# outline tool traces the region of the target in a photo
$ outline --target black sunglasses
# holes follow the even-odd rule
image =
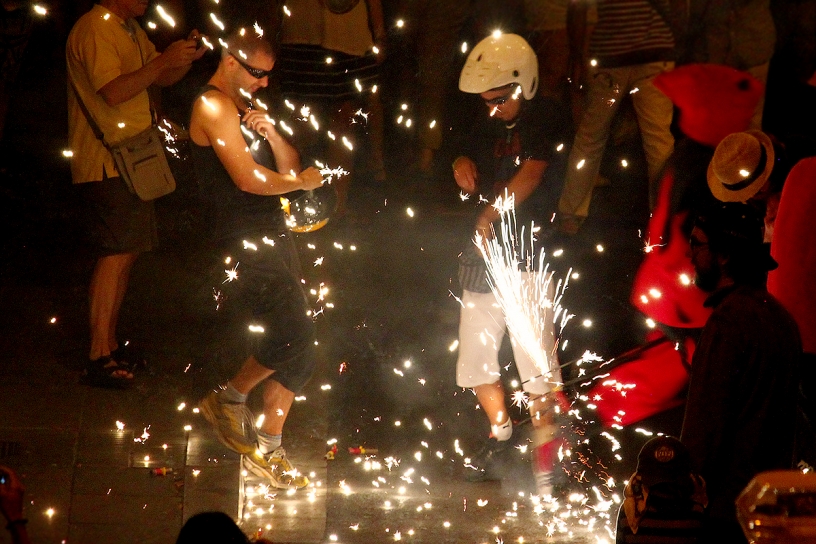
[[[257,68],[251,66],[242,60],[236,55],[229,51],[230,56],[232,56],[239,64],[243,68],[253,77],[257,79],[263,79],[261,78],[266,77],[271,76],[272,70],[264,70]]]

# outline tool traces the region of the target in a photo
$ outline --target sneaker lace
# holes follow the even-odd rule
[[[290,473],[294,473],[296,472],[293,466],[286,456],[285,450],[281,447],[280,447],[267,455],[267,462],[271,465],[277,465],[283,472]]]

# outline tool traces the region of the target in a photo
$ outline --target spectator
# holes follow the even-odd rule
[[[791,468],[792,462],[801,345],[796,323],[790,315],[765,288],[766,272],[776,266],[762,243],[762,218],[747,205],[730,203],[699,216],[691,235],[691,250],[697,285],[710,295],[705,304],[714,310],[705,325],[692,360],[690,382],[681,440],[689,449],[695,466],[706,481],[709,501],[705,542],[719,543],[746,542],[736,519],[735,499],[756,473],[767,470]]]
[[[555,198],[547,198],[563,173],[564,162],[565,120],[562,109],[554,99],[536,95],[538,72],[535,54],[523,38],[512,33],[484,38],[471,52],[461,74],[459,86],[462,91],[480,95],[485,102],[488,125],[482,123],[471,132],[475,141],[470,154],[458,157],[453,164],[455,182],[465,193],[500,196],[506,193],[515,199],[517,223],[528,227],[533,219],[538,224],[546,223]],[[513,427],[507,408],[498,359],[498,350],[506,328],[505,319],[486,280],[486,271],[480,257],[473,255],[462,263],[460,274],[463,290],[459,334],[460,342],[457,366],[457,385],[473,389],[490,423],[492,436],[470,463],[475,470],[467,475],[470,480],[499,479],[499,464],[512,443]],[[553,384],[561,381],[557,365],[551,365],[552,375],[545,376],[521,347],[514,344],[515,362],[525,390],[533,398],[530,409],[537,428],[536,449],[537,482],[540,493],[551,494],[552,467],[559,444],[552,416],[554,411]],[[482,208],[476,221],[476,230],[485,236],[490,236],[492,223],[500,218],[495,208],[489,205]],[[550,313],[547,345],[543,346],[548,359],[555,358],[555,337],[553,321]],[[491,164],[480,168],[472,157],[491,157]],[[493,153],[478,152],[480,140]],[[481,339],[487,336],[495,341],[486,345]],[[473,250],[471,241],[465,254]]]
[[[156,246],[156,222],[153,202],[145,202],[129,191],[124,180],[118,174],[113,158],[103,142],[97,139],[82,109],[82,103],[106,137],[107,144],[114,144],[141,132],[151,124],[151,112],[147,88],[154,84],[170,85],[182,78],[195,60],[203,55],[205,47],[196,48],[197,30],[192,32],[189,39],[174,42],[160,55],[134,18],[144,14],[147,4],[136,0],[103,0],[77,21],[68,38],[66,53],[69,84],[68,101],[70,146],[74,154],[71,164],[73,182],[87,205],[90,226],[99,256],[90,285],[90,326],[91,334],[90,359],[85,372],[88,384],[105,387],[126,387],[133,382],[133,374],[124,359],[117,336],[117,324],[131,269],[138,255]]]
[[[20,482],[14,471],[7,467],[0,466],[0,509],[7,523],[6,528],[10,532],[12,540],[12,544],[30,544],[26,526],[28,521],[23,515],[23,502],[24,488]]]
[[[300,271],[294,244],[287,231],[279,195],[297,190],[310,190],[322,186],[321,174],[312,167],[301,171],[298,152],[277,132],[274,124],[262,110],[250,109],[248,96],[265,87],[275,60],[271,44],[254,32],[238,29],[227,37],[218,68],[193,104],[190,131],[192,159],[205,201],[213,216],[212,250],[217,251],[211,279],[215,287],[205,315],[212,327],[201,340],[214,349],[229,342],[231,325],[253,337],[243,367],[217,392],[212,392],[201,401],[199,408],[224,445],[243,455],[244,467],[280,488],[303,488],[309,480],[294,469],[281,445],[283,427],[295,395],[310,378],[315,364],[313,325],[299,281]],[[254,423],[244,401],[251,390],[263,383],[264,420],[257,434],[257,443],[253,435]],[[225,265],[232,268],[224,278]]]
[[[406,88],[416,88],[415,103],[418,109],[416,124],[419,151],[416,166],[421,175],[429,182],[433,172],[434,160],[442,145],[442,133],[446,118],[444,108],[449,87],[453,85],[450,76],[457,61],[457,41],[474,3],[469,0],[401,0],[399,13],[404,13],[407,19],[407,31],[412,43],[416,65],[416,82],[407,83]],[[422,191],[435,192],[436,187],[423,187]]]
[[[653,80],[656,76],[673,68],[674,40],[670,26],[655,6],[669,3],[665,0],[601,0],[598,5],[598,21],[589,39],[589,59],[580,59],[575,63],[579,70],[575,77],[582,82],[581,70],[589,69],[585,104],[569,159],[566,181],[559,203],[560,226],[566,232],[575,233],[588,215],[592,192],[598,176],[602,157],[610,132],[610,126],[622,100],[631,95],[639,125],[648,169],[650,207],[656,202],[660,169],[673,150],[674,139],[670,131],[673,110],[671,101],[654,86]],[[581,2],[576,21],[586,21],[585,4]]]
[[[249,544],[249,539],[241,530],[232,518],[223,512],[214,511],[199,513],[190,517],[185,523],[179,533],[176,544],[202,544],[206,542],[211,542],[219,544]]]
[[[281,91],[285,97],[304,101],[319,114],[317,119],[324,119],[336,140],[325,139],[326,145],[317,145],[315,151],[321,160],[333,167],[341,166],[350,174],[341,176],[334,182],[337,192],[337,215],[342,216],[346,212],[350,180],[354,167],[353,155],[340,138],[356,127],[366,127],[370,144],[369,161],[376,180],[385,181],[383,154],[383,117],[382,106],[377,89],[379,65],[386,34],[380,0],[366,0],[358,3],[346,11],[335,14],[329,7],[333,4],[312,0],[297,0],[286,4],[292,16],[283,17],[280,52]],[[363,131],[356,131],[360,137]]]
[[[577,94],[575,86],[569,84],[575,70],[575,63],[583,61],[588,57],[586,37],[592,33],[587,31],[588,25],[596,24],[597,14],[596,9],[576,10],[581,4],[567,0],[524,0],[524,10],[529,41],[536,53],[539,63],[540,92],[570,105],[573,111],[573,118],[577,122],[580,118],[581,97]],[[578,20],[576,11],[589,19]]]

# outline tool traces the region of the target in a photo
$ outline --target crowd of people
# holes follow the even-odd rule
[[[600,0],[593,2],[519,2],[517,32],[482,33],[459,74],[459,91],[480,97],[484,107],[446,176],[434,176],[445,120],[445,81],[453,70],[454,38],[466,22],[464,2],[417,3],[409,8],[430,25],[417,35],[420,125],[415,163],[426,191],[441,179],[467,194],[485,196],[472,228],[482,240],[495,236],[500,214],[491,204],[499,196],[514,198],[518,223],[545,225],[539,239],[544,246],[551,230],[574,236],[587,220],[594,188],[605,183],[600,164],[620,105],[631,100],[647,164],[650,252],[645,258],[632,287],[632,304],[656,322],[664,337],[677,343],[689,372],[678,388],[688,392],[680,441],[660,446],[687,456],[694,482],[705,481],[701,542],[745,542],[733,508],[737,495],[759,471],[794,467],[804,453],[795,436],[814,415],[814,358],[816,354],[816,248],[811,219],[816,211],[816,162],[810,158],[788,165],[784,141],[762,132],[765,86],[777,37],[768,0],[735,3],[687,2],[683,10],[667,0]],[[242,455],[243,467],[281,489],[300,489],[310,481],[291,464],[283,447],[284,424],[295,396],[310,378],[316,362],[314,332],[301,285],[302,273],[280,195],[321,188],[324,176],[303,158],[326,155],[352,173],[356,164],[334,142],[302,147],[291,141],[253,97],[268,86],[278,65],[280,92],[313,101],[334,127],[349,127],[356,108],[371,112],[369,167],[377,180],[385,177],[382,105],[374,90],[389,32],[380,0],[287,3],[297,17],[281,22],[280,10],[240,4],[221,8],[231,28],[209,39],[196,29],[158,50],[138,22],[149,5],[142,0],[102,0],[76,21],[66,46],[72,180],[88,211],[98,257],[90,284],[90,345],[84,380],[91,386],[127,388],[136,380],[137,362],[117,335],[117,323],[135,259],[156,245],[155,204],[132,194],[109,149],[149,127],[156,118],[150,87],[176,85],[211,48],[218,50],[217,65],[190,101],[189,148],[210,228],[202,247],[211,258],[202,305],[202,358],[224,351],[241,365],[236,374],[199,402],[201,411],[223,445]],[[459,275],[462,291],[456,384],[473,390],[489,421],[490,434],[480,452],[468,460],[469,480],[501,479],[501,459],[517,438],[502,384],[498,352],[506,327],[481,256],[470,239],[464,240]],[[538,368],[524,350],[515,349],[515,362],[530,402],[535,484],[540,495],[552,495],[562,434],[555,415],[567,401],[558,364],[556,331],[551,317],[543,349],[552,363],[548,372]],[[645,473],[631,491],[629,527],[647,501],[649,478]],[[245,401],[255,387],[263,390],[263,422],[257,430]],[[18,542],[26,542],[23,514],[2,509]],[[228,351],[221,340],[239,327],[250,348]],[[341,213],[345,213],[350,176],[335,184]],[[1,489],[22,490],[13,472],[0,468],[10,481]],[[682,488],[699,496],[698,484]],[[180,2],[179,12],[196,11]]]

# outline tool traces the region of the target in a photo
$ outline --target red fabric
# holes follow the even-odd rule
[[[703,306],[707,295],[693,284],[694,270],[690,257],[688,241],[681,228],[688,212],[682,212],[669,217],[670,198],[673,182],[671,172],[667,172],[661,183],[657,204],[649,224],[647,239],[649,250],[635,277],[631,298],[631,302],[636,308],[655,321],[672,327],[691,328],[699,328],[704,325],[711,311]]]
[[[715,148],[726,135],[747,129],[757,105],[764,92],[764,87],[761,82],[749,74],[727,66],[708,64],[690,64],[657,75],[654,80],[655,86],[670,98],[680,111],[678,124],[683,133],[698,142]]]
[[[771,254],[780,266],[768,274],[768,289],[793,316],[799,326],[804,352],[816,354],[816,158],[806,158],[796,164],[787,177],[778,207],[771,246]]]
[[[673,342],[665,342],[647,350],[637,359],[613,369],[608,376],[590,390],[588,394],[591,402],[597,405],[597,411],[602,422],[606,427],[615,424],[626,426],[658,413],[680,405],[684,402],[681,394],[689,380],[689,375]],[[687,337],[685,345],[689,361],[694,351],[694,341]]]
[[[543,472],[547,473],[552,472],[558,460],[558,452],[561,447],[569,445],[564,438],[558,437],[534,448],[534,470],[537,472]]]

